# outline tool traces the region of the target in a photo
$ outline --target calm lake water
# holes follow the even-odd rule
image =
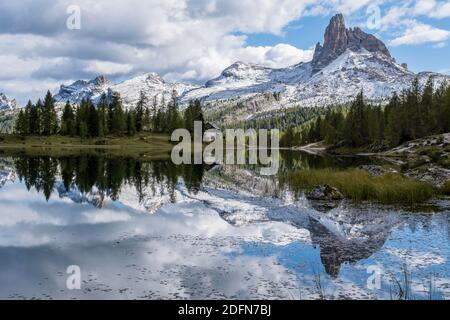
[[[444,199],[434,200],[430,205],[414,210],[368,204],[357,205],[346,202],[327,212],[319,212],[300,194],[293,194],[287,186],[280,186],[277,177],[259,177],[257,168],[233,167],[175,166],[169,161],[139,161],[128,158],[85,155],[62,158],[3,155],[0,160],[0,299],[330,299],[450,299],[450,202]],[[286,173],[314,168],[343,168],[368,163],[370,159],[336,158],[323,158],[297,153],[284,153],[280,171]],[[81,290],[69,290],[66,284],[68,277],[67,268],[74,265],[81,268]]]

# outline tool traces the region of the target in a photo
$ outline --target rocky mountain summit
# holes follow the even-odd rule
[[[359,27],[351,28],[347,28],[342,14],[336,14],[331,20],[329,25],[326,29],[324,38],[325,40],[323,47],[319,42],[316,46],[312,64],[314,74],[318,72],[349,50],[357,52],[363,49],[373,53],[380,53],[391,59],[391,55],[385,44],[374,36],[363,32]]]

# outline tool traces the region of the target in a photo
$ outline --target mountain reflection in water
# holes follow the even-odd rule
[[[449,204],[443,203],[444,211],[435,215],[421,215],[368,204],[356,205],[345,202],[327,213],[319,212],[302,195],[290,193],[289,186],[280,185],[276,177],[259,177],[257,168],[241,167],[175,166],[169,161],[145,161],[124,157],[95,156],[87,154],[70,157],[39,157],[13,156],[0,158],[0,235],[0,258],[6,262],[0,269],[0,279],[6,284],[0,291],[0,297],[9,298],[42,296],[56,298],[276,298],[319,298],[316,273],[321,271],[330,298],[395,298],[395,280],[402,277],[402,269],[405,264],[414,276],[411,286],[417,298],[427,298],[427,278],[433,273],[434,298],[450,298],[449,241]],[[58,269],[58,278],[65,272],[63,261],[77,263],[77,256],[85,267],[99,272],[80,294],[56,289],[62,280],[55,280],[47,290],[35,286],[52,278],[51,273]],[[280,170],[284,172],[314,168],[356,166],[365,163],[360,159],[319,158],[309,155],[284,153]],[[386,270],[384,286],[378,292],[367,289],[367,268],[374,264]],[[15,284],[6,277],[19,278],[18,264],[28,260],[41,267],[38,273],[31,272],[26,283]],[[108,261],[110,265],[102,275],[98,254]],[[47,256],[45,249],[53,253],[55,258]],[[151,255],[151,264],[146,256]]]

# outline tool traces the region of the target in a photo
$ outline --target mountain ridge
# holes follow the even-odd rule
[[[431,72],[415,73],[407,69],[406,64],[398,64],[384,43],[373,35],[366,33],[359,28],[347,28],[342,13],[332,17],[324,35],[324,44],[317,43],[312,61],[304,62],[285,68],[273,68],[249,62],[237,61],[227,68],[217,77],[206,82],[201,86],[165,81],[159,74],[152,72],[141,74],[114,85],[103,75],[90,81],[80,80],[70,85],[63,85],[54,97],[58,104],[69,102],[78,103],[83,99],[91,99],[96,103],[104,92],[110,97],[113,91],[120,93],[126,110],[134,108],[142,91],[146,93],[151,105],[153,98],[167,101],[171,98],[173,91],[177,92],[181,106],[186,106],[190,100],[199,99],[206,105],[205,110],[222,112],[230,106],[240,106],[242,113],[236,120],[244,120],[263,112],[294,107],[317,107],[350,102],[362,89],[368,101],[377,102],[385,102],[395,92],[399,93],[408,88],[416,76],[423,85],[431,76],[437,85],[450,79],[447,75]]]

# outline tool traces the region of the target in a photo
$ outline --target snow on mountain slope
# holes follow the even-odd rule
[[[176,83],[169,83],[165,81],[156,73],[147,73],[130,79],[118,84],[112,84],[109,80],[102,76],[90,81],[79,80],[70,85],[61,87],[60,91],[54,96],[57,103],[62,104],[68,101],[74,104],[79,104],[82,99],[90,99],[96,104],[104,92],[110,97],[113,92],[117,92],[121,95],[124,107],[127,109],[133,108],[139,99],[141,90],[145,93],[148,99],[152,99],[156,96],[159,100],[163,96],[168,101],[175,89],[179,95],[184,93],[185,91],[193,88],[193,86]]]
[[[300,64],[292,67],[280,69],[273,69],[259,65],[242,62],[238,62],[224,70],[218,78],[208,81],[204,87],[194,89],[187,92],[181,97],[182,102],[185,103],[193,99],[200,99],[204,101],[210,101],[225,100],[240,97],[250,97],[258,94],[267,93],[282,93],[287,90],[287,86],[304,81],[310,77],[311,73],[310,64]]]
[[[11,111],[18,108],[19,106],[15,99],[10,99],[5,95],[2,93],[0,93],[0,111]]]
[[[103,76],[100,76],[90,81],[79,80],[75,82],[70,85],[62,85],[58,93],[54,97],[56,102],[61,103],[65,103],[68,101],[71,103],[78,104],[84,99],[90,99],[94,100],[98,98],[102,93],[106,92],[111,84],[107,78]]]
[[[408,70],[391,58],[379,52],[370,52],[364,49],[357,51],[347,49],[343,54],[316,74],[312,73],[313,68],[311,62],[283,69],[271,69],[255,65],[239,63],[230,67],[218,78],[208,82],[205,87],[188,91],[182,98],[183,103],[193,99],[200,99],[206,102],[214,102],[223,101],[224,105],[234,99],[238,99],[256,97],[266,93],[275,93],[279,94],[280,101],[272,103],[269,108],[260,108],[259,112],[277,109],[284,107],[301,106],[305,107],[316,106],[325,106],[338,103],[345,103],[351,101],[362,89],[368,100],[376,102],[386,101],[395,92],[399,93],[410,86],[417,76],[422,86],[432,76],[436,87],[445,80],[450,80],[449,76],[428,72],[416,74]]]
[[[147,73],[110,87],[109,92],[117,92],[122,96],[123,103],[126,108],[133,108],[139,100],[140,92],[143,91],[150,100],[156,97],[159,101],[163,96],[166,101],[170,101],[174,89],[178,95],[184,94],[184,92],[193,88],[193,86],[177,83],[170,83],[165,81],[156,73]]]
[[[386,101],[395,92],[399,93],[411,86],[414,79],[418,76],[421,86],[425,84],[429,77],[433,77],[434,82],[436,86],[449,77],[443,75],[432,73],[426,73],[414,74],[385,55],[377,52],[370,52],[364,49],[357,52],[352,51],[348,49],[334,61],[305,82],[301,82],[288,94],[285,97],[288,103],[296,103],[303,106],[309,106],[314,105],[321,106],[336,103],[344,103],[352,100],[362,89],[367,99],[373,101]]]

